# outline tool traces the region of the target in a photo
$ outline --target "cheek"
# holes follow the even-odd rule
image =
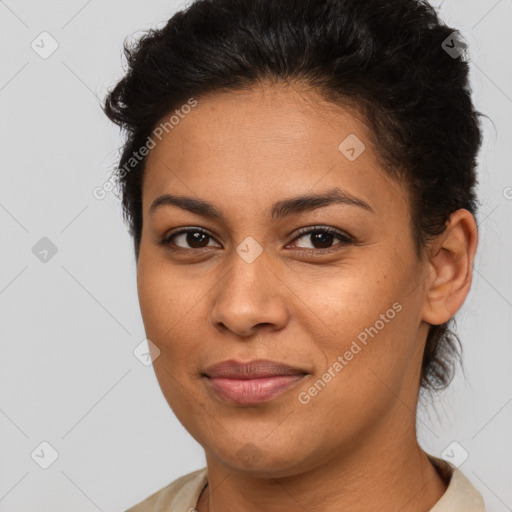
[[[165,284],[165,275],[148,265],[139,262],[137,278],[137,286],[140,308],[147,335],[154,332],[157,333],[167,324],[172,325],[170,316],[175,309],[172,306],[172,296]]]
[[[324,332],[326,340],[332,348],[340,348],[363,333],[360,338],[364,339],[365,329],[370,328],[377,322],[380,331],[394,319],[396,312],[392,305],[399,299],[400,291],[396,285],[397,280],[393,277],[389,277],[385,272],[379,272],[369,266],[369,268],[351,268],[323,281],[317,281],[308,285],[307,304],[317,315],[320,321],[319,325]]]
[[[137,285],[140,308],[146,335],[160,350],[158,357],[153,361],[153,368],[163,395],[180,422],[186,421],[195,416],[201,417],[201,409],[197,401],[197,397],[190,394],[190,379],[196,367],[196,359],[198,350],[191,342],[196,336],[191,335],[192,330],[197,323],[192,322],[191,307],[186,301],[183,293],[177,294],[177,287],[183,292],[183,287],[178,287],[170,274],[156,261],[151,262],[149,258],[139,257],[137,277]]]
[[[317,375],[301,388],[300,402],[299,411],[307,412],[308,418],[304,420],[307,424],[310,418],[329,418],[329,428],[324,428],[326,436],[332,436],[332,442],[336,443],[341,431],[347,439],[357,438],[368,425],[373,425],[397,404],[397,397],[402,395],[401,390],[413,387],[405,385],[414,369],[414,360],[411,356],[414,335],[411,322],[403,305],[401,311],[398,304],[392,304],[382,310],[385,320],[374,314],[362,314],[356,318],[340,318],[339,323],[338,336],[325,340],[321,347],[325,355],[324,364],[317,367]],[[404,396],[403,401],[409,404],[409,399]],[[353,323],[347,326],[348,321]]]
[[[373,311],[372,314],[362,317],[357,328],[352,330],[350,338],[345,339],[342,356],[344,361],[339,386],[344,389],[348,401],[347,408],[356,407],[360,404],[367,404],[369,410],[378,418],[396,403],[397,397],[401,396],[404,403],[412,403],[410,394],[415,387],[422,355],[422,345],[419,341],[418,330],[417,309],[414,305],[402,300]]]
[[[341,377],[334,379],[342,386],[347,386],[357,395],[362,393],[368,396],[377,391],[372,384],[379,388],[384,386],[378,383],[379,376],[393,388],[398,387],[411,365],[415,364],[417,333],[420,322],[421,306],[418,293],[410,294],[410,277],[413,273],[411,265],[404,262],[400,269],[387,255],[388,266],[383,265],[384,259],[367,266],[362,270],[330,283],[315,293],[310,293],[320,312],[319,316],[324,322],[323,335],[315,338],[317,346],[325,355],[325,370],[335,364],[341,355],[343,370],[338,364],[332,371]]]
[[[147,257],[139,258],[137,277],[137,285],[140,308],[146,335],[160,349],[160,356],[155,362],[155,371],[159,371],[159,366],[172,369],[175,375],[189,371],[194,372],[197,355],[201,353],[200,348],[204,338],[200,330],[204,323],[198,320],[198,316],[207,314],[204,310],[204,291],[198,286],[187,286],[186,280],[179,276],[177,272],[171,272],[161,261]],[[206,319],[205,315],[200,319]]]
[[[161,255],[159,251],[151,248],[142,243],[137,269],[137,288],[140,307],[145,325],[154,330],[165,327],[169,330],[186,312],[188,307],[188,288],[178,268],[171,272],[169,265]]]
[[[176,285],[164,266],[144,255],[141,250],[137,270],[137,287],[140,309],[145,330],[147,337],[160,348],[162,357],[170,350],[169,341],[175,337],[181,326],[180,321],[186,314],[186,304],[176,292]]]

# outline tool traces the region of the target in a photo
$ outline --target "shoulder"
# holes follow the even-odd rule
[[[161,489],[149,496],[141,502],[126,510],[126,512],[172,512],[177,511],[182,512],[186,512],[190,509],[195,507],[198,498],[207,481],[207,467],[198,470],[180,477]]]

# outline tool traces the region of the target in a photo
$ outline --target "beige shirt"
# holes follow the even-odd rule
[[[203,468],[179,478],[125,512],[194,512],[200,495],[207,483],[207,468]],[[445,461],[427,453],[428,457],[438,472],[447,484],[447,490],[440,499],[428,512],[485,512],[484,504],[482,496],[459,469]]]

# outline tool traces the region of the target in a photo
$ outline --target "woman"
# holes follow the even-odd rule
[[[415,423],[419,392],[441,390],[449,384],[459,353],[449,323],[468,295],[477,243],[475,169],[481,134],[478,115],[472,105],[462,41],[456,32],[442,23],[428,3],[418,0],[198,0],[172,17],[164,28],[147,32],[133,48],[127,48],[128,71],[107,98],[104,112],[128,134],[117,173],[124,210],[134,241],[141,312],[159,385],[176,417],[205,450],[207,467],[182,477],[131,508],[130,512],[196,510],[200,512],[253,511],[483,511],[483,498],[456,465],[427,453],[418,445]],[[445,458],[461,458],[456,444]]]

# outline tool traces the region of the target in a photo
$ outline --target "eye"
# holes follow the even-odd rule
[[[304,228],[298,231],[297,236],[294,240],[298,240],[302,238],[308,240],[309,236],[310,245],[299,247],[307,250],[316,249],[316,252],[322,253],[323,252],[332,252],[333,246],[331,245],[336,238],[342,242],[338,244],[341,247],[355,243],[351,237],[340,231],[327,227],[315,226],[312,228]],[[336,246],[334,246],[334,250],[336,250]]]
[[[309,238],[311,246],[298,246],[302,249],[319,253],[331,252],[336,249],[336,245],[341,247],[356,243],[349,235],[332,228],[320,226],[303,228],[296,233],[297,235],[294,241]],[[205,249],[211,247],[219,247],[214,245],[208,245],[214,239],[208,232],[201,228],[194,227],[190,227],[171,234],[163,238],[159,243],[175,251],[181,251]],[[333,246],[331,245],[336,238],[341,242]]]
[[[160,245],[168,246],[172,250],[186,250],[201,249],[209,247],[208,242],[213,239],[209,233],[200,228],[191,227],[171,234],[165,237],[160,241]],[[180,244],[189,244],[189,247]],[[177,249],[170,245],[174,245],[178,247]]]

